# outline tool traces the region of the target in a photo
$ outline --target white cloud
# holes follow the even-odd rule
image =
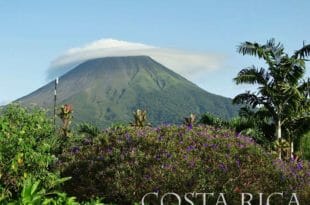
[[[226,57],[223,55],[208,53],[202,53],[185,51],[181,50],[164,48],[138,43],[129,42],[112,39],[103,39],[89,43],[83,47],[71,48],[62,55],[55,59],[48,70],[48,80],[63,74],[77,65],[87,60],[97,58],[109,56],[129,56],[146,55],[151,57],[155,60],[172,70],[193,81],[201,81],[201,77],[206,73],[223,67]]]

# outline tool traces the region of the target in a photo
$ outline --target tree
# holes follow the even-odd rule
[[[272,120],[274,121],[276,129],[276,136],[279,141],[282,137],[282,127],[285,123],[290,124],[293,115],[295,120],[309,114],[309,80],[303,80],[306,68],[305,62],[310,53],[310,45],[305,45],[300,49],[294,52],[294,54],[290,56],[284,52],[284,46],[280,43],[276,43],[274,39],[270,39],[266,44],[262,45],[257,43],[245,42],[238,47],[238,52],[244,55],[249,55],[257,57],[264,60],[268,68],[259,68],[253,65],[253,66],[242,69],[234,79],[237,84],[253,84],[258,85],[257,92],[252,92],[248,91],[238,95],[233,99],[234,103],[241,103],[250,105],[253,108],[262,108],[267,109]],[[281,158],[281,151],[278,157]]]

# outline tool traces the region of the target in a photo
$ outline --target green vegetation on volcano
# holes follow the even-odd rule
[[[79,65],[64,75],[60,77],[60,82],[58,88],[58,105],[69,103],[73,105],[75,111],[74,115],[75,121],[80,122],[84,121],[91,122],[101,127],[106,127],[114,123],[125,122],[129,122],[133,111],[139,108],[148,111],[148,115],[150,122],[154,125],[176,123],[181,123],[181,120],[190,113],[201,114],[208,112],[223,118],[228,119],[238,114],[238,106],[232,105],[231,99],[209,93],[172,71],[147,56],[131,56],[129,57],[108,57],[90,60]],[[51,111],[53,107],[54,83],[51,82],[29,95],[17,100],[24,105],[34,104],[46,108]]]

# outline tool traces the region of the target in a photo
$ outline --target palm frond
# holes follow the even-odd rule
[[[274,38],[271,38],[271,39],[267,41],[267,42],[264,46],[265,50],[267,51],[267,50],[272,52],[272,53],[276,55],[276,54],[278,55],[282,54],[282,52],[284,49],[283,43],[282,45],[280,42],[278,43],[277,44]]]
[[[241,107],[239,111],[239,115],[240,117],[244,117],[249,118],[249,117],[254,115],[255,114],[254,110],[247,106],[243,107]]]
[[[266,121],[270,120],[271,116],[272,117],[270,112],[267,108],[263,107],[262,107],[256,111],[254,116],[257,120],[258,119]]]
[[[296,51],[295,52],[293,56],[291,57],[296,58],[304,58],[309,56],[310,54],[310,44],[306,45],[305,45],[300,49]]]
[[[284,48],[282,44],[280,43],[276,44],[274,39],[270,39],[266,44],[262,45],[255,42],[254,43],[248,42],[247,41],[242,43],[237,47],[237,51],[241,54],[243,55],[247,55],[256,56],[260,58],[263,58],[270,67],[274,66],[276,59],[280,57],[283,53]]]
[[[242,43],[237,47],[237,51],[243,55],[250,55],[255,56],[259,55],[262,51],[263,50],[261,45],[255,42],[256,43],[252,43],[247,41]],[[261,57],[260,55],[259,57]]]
[[[268,82],[270,78],[269,74],[262,68],[259,69],[254,66],[253,66],[241,70],[238,74],[236,78],[233,78],[237,85],[238,84],[246,83],[251,84],[261,84],[266,85]]]
[[[233,102],[235,104],[247,104],[252,106],[252,108],[254,108],[259,104],[261,104],[261,101],[259,97],[252,93],[251,94],[248,90],[248,92],[240,94],[234,97]]]
[[[307,78],[309,79],[303,81],[300,85],[298,89],[301,91],[299,92],[302,92],[305,97],[305,98],[309,100],[310,96],[310,78]]]
[[[266,46],[270,48],[276,47],[275,46],[275,40],[276,39],[272,38],[268,40],[267,41]]]
[[[305,61],[301,59],[294,59],[296,60],[292,60],[291,69],[288,73],[288,75],[287,77],[291,82],[296,83],[297,83],[299,79],[301,79],[304,75],[306,70]]]

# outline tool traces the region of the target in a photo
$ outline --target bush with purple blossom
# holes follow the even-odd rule
[[[248,192],[254,195],[253,204],[258,203],[257,193],[262,193],[266,195],[276,192],[292,193],[297,191],[300,201],[306,201],[310,199],[310,173],[309,162],[288,162],[279,161],[248,137],[236,134],[232,131],[227,129],[208,126],[198,126],[190,129],[186,126],[162,126],[157,128],[147,127],[119,127],[106,129],[89,144],[83,144],[67,150],[62,156],[64,160],[61,166],[63,176],[71,176],[72,180],[68,181],[64,187],[65,191],[82,199],[87,199],[95,196],[104,198],[108,202],[114,202],[122,204],[129,204],[141,200],[142,196],[148,192],[157,191],[161,193],[175,192],[181,195],[188,192],[211,192],[218,193],[223,192],[230,201],[240,203],[240,192]],[[213,202],[211,198],[209,202]]]

